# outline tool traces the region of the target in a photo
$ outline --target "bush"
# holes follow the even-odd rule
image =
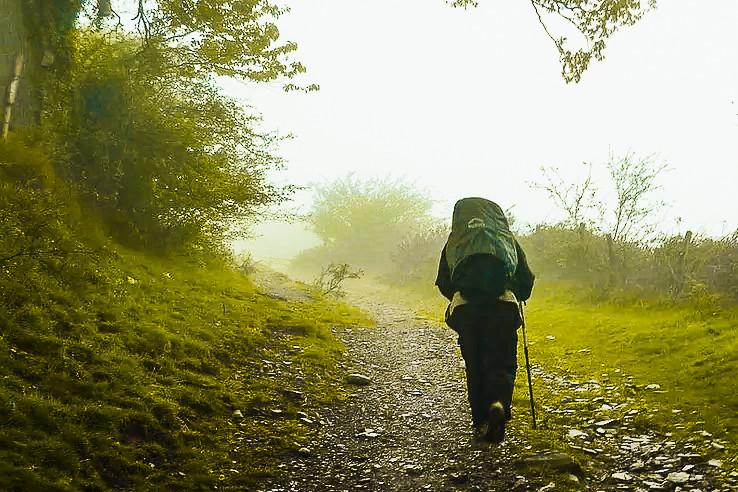
[[[267,183],[265,171],[281,166],[280,159],[270,154],[271,144],[277,137],[255,131],[258,118],[248,114],[231,99],[219,93],[210,80],[197,73],[176,70],[172,53],[154,43],[142,52],[136,38],[114,33],[96,33],[80,31],[75,39],[76,55],[65,84],[71,86],[66,103],[72,108],[51,120],[50,129],[56,136],[58,153],[55,163],[63,177],[77,185],[85,202],[99,211],[113,237],[129,246],[168,251],[193,246],[201,250],[214,247],[246,221],[253,219],[264,206],[285,200],[292,187],[279,188]]]
[[[618,292],[629,291],[639,295],[666,296],[674,298],[690,297],[693,286],[699,286],[700,293],[704,290],[738,300],[738,232],[718,240],[692,237],[691,233],[661,238],[653,244],[642,244],[631,242],[614,242],[607,237],[582,227],[574,228],[563,226],[538,226],[532,233],[519,239],[529,258],[531,266],[538,275],[576,282],[593,291],[599,296],[611,296]]]
[[[392,284],[407,284],[419,282],[432,283],[436,277],[440,255],[450,232],[449,226],[445,222],[429,221],[425,227],[419,229],[401,239],[397,245],[392,255],[392,272],[385,275],[385,282]]]
[[[342,282],[347,279],[357,279],[363,276],[364,271],[360,269],[352,271],[350,265],[345,263],[339,264],[332,263],[322,269],[320,274],[312,283],[313,288],[324,295],[331,293],[341,297],[345,294],[341,286]]]
[[[430,219],[430,211],[433,201],[428,197],[428,193],[398,179],[390,178],[362,180],[349,173],[345,178],[328,183],[314,185],[315,199],[309,218],[313,232],[323,241],[323,246],[314,249],[325,260],[342,263],[347,262],[365,267],[381,269],[389,266],[391,253],[402,238]],[[306,253],[302,258],[308,259],[312,253]]]

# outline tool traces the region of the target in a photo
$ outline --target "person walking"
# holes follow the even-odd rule
[[[521,324],[519,305],[530,297],[535,277],[531,271],[524,252],[510,231],[508,221],[499,205],[484,198],[470,197],[458,200],[454,207],[451,231],[441,254],[435,285],[450,302],[445,314],[446,324],[459,334],[458,341],[466,365],[467,387],[473,425],[477,435],[494,443],[503,442],[506,422],[511,418],[511,403],[517,367],[517,331]]]

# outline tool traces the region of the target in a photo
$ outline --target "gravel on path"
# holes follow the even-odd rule
[[[451,491],[478,490],[503,491],[536,490],[536,484],[517,472],[513,462],[516,457],[512,451],[516,437],[510,434],[501,445],[495,446],[474,437],[466,392],[463,361],[457,348],[455,332],[407,309],[357,297],[349,297],[350,302],[374,314],[377,320],[376,328],[337,327],[334,334],[345,343],[347,351],[347,372],[360,374],[369,378],[369,385],[348,385],[350,396],[344,405],[323,409],[320,414],[325,424],[318,430],[313,446],[284,462],[285,476],[262,491],[347,491],[360,490],[393,491],[416,490]]]

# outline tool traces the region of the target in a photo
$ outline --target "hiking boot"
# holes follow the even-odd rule
[[[502,404],[498,401],[491,404],[488,413],[488,417],[487,430],[484,437],[487,441],[497,444],[501,443],[504,438],[506,418],[505,410]]]
[[[474,429],[473,433],[475,439],[486,439],[487,428],[487,424],[482,424],[478,425],[474,425]]]

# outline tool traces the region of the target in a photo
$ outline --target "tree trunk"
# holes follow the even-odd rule
[[[7,92],[7,96],[4,108],[4,112],[2,120],[2,139],[6,141],[12,117],[12,110],[17,98],[20,81],[24,66],[24,55],[20,53],[15,56],[15,61],[11,78]]]
[[[2,129],[2,138],[5,139],[9,130],[29,125],[33,119],[29,108],[30,90],[27,79],[24,75],[29,53],[29,41],[27,37],[22,10],[24,0],[0,0],[0,11],[3,15],[0,19],[0,101],[2,105],[0,110]]]
[[[110,0],[97,0],[98,13],[98,17],[107,17],[112,15],[112,9]]]

